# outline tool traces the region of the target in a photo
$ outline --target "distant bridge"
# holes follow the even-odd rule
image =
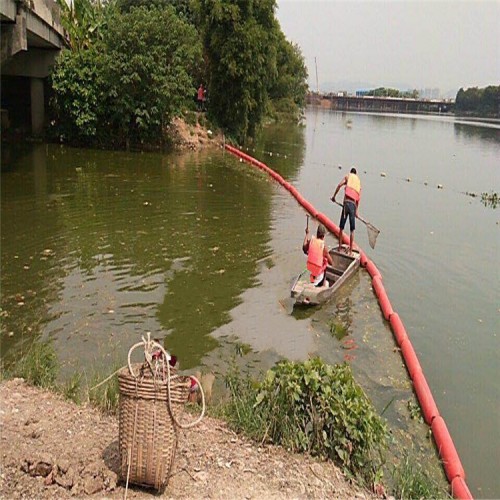
[[[334,110],[347,111],[377,112],[398,113],[449,113],[454,111],[455,104],[453,100],[436,100],[405,98],[361,96],[348,96],[332,94],[315,94],[308,94],[307,101],[308,104],[315,105]]]
[[[2,129],[18,129],[36,136],[42,134],[45,117],[45,100],[44,83],[59,52],[66,44],[66,39],[60,20],[60,8],[54,0],[0,0],[1,41]]]

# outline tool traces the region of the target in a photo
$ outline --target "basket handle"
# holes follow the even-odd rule
[[[204,416],[206,407],[205,402],[205,397],[203,389],[201,384],[195,376],[191,376],[197,383],[200,389],[201,394],[202,398],[202,410],[200,415],[192,422],[184,424],[179,421],[178,420],[174,413],[171,405],[170,384],[171,378],[169,373],[168,373],[167,384],[167,393],[168,395],[167,399],[169,411],[174,421],[177,426],[183,429],[187,429],[196,425],[201,421]],[[180,376],[174,375],[172,378],[176,378]],[[169,372],[169,366],[167,362],[168,372]]]
[[[128,358],[128,367],[130,372],[133,377],[137,379],[139,375],[135,373],[132,367],[131,360],[131,354],[137,347],[144,346],[144,350],[146,361],[152,370],[152,350],[157,347],[161,350],[164,355],[167,362],[167,367],[169,370],[169,365],[168,361],[170,361],[171,357],[169,353],[165,350],[163,346],[154,340],[150,340],[150,332],[147,332],[147,340],[142,336],[142,341],[135,344],[129,349]]]
[[[150,332],[147,332],[147,338],[142,337],[142,341],[135,344],[129,349],[128,358],[128,367],[131,374],[136,380],[140,375],[134,372],[131,361],[131,355],[134,350],[140,346],[144,346],[144,350],[146,361],[153,373],[152,360],[152,352],[153,348],[159,348],[165,357],[167,370],[167,401],[169,411],[176,425],[181,428],[186,429],[197,425],[203,418],[206,409],[204,392],[201,384],[196,377],[192,377],[197,383],[200,389],[202,400],[202,411],[198,418],[192,422],[184,424],[177,420],[171,405],[171,395],[170,380],[171,382],[170,366],[169,362],[171,358],[170,354],[166,351],[162,345],[155,341],[150,339]],[[178,375],[174,375],[172,378],[178,377]]]

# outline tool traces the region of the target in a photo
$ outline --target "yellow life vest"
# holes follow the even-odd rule
[[[360,199],[361,187],[361,183],[359,178],[356,174],[350,173],[348,175],[347,182],[345,190],[345,196],[353,200],[357,203]]]

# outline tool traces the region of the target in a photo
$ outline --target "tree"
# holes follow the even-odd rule
[[[145,7],[151,9],[164,9],[170,6],[174,8],[176,13],[180,18],[193,24],[194,24],[194,15],[192,7],[192,0],[117,0],[117,7],[120,11],[125,13],[130,12],[131,9],[139,7]]]
[[[476,87],[469,88],[466,90],[460,88],[456,96],[455,105],[456,112],[467,114],[475,114],[479,116],[489,116],[496,117],[500,116],[500,86],[489,86],[483,89]]]
[[[99,0],[72,0],[70,3],[65,0],[57,0],[59,6],[61,10],[61,23],[68,34],[69,44],[72,50],[83,50],[89,48],[93,42],[99,39],[107,22],[107,13],[112,12],[112,4],[108,4],[105,9]]]
[[[177,17],[173,6],[162,9],[135,8],[123,14],[115,10],[100,38],[81,50],[65,51],[57,61],[52,75],[53,99],[57,134],[65,136],[70,142],[97,143],[102,142],[121,147],[130,143],[157,142],[162,137],[163,125],[168,123],[173,114],[179,112],[183,103],[192,96],[195,90],[192,76],[201,59],[201,44],[195,28]]]
[[[248,136],[252,136],[261,124],[266,112],[268,100],[268,90],[272,85],[277,76],[277,41],[279,26],[274,16],[276,0],[199,0],[198,9],[209,76],[208,92],[210,101],[208,110],[218,124],[230,134],[241,140]]]
[[[105,79],[109,86],[110,99],[108,103],[111,123],[123,139],[146,141],[158,137],[162,130],[162,125],[169,122],[173,114],[179,111],[183,102],[191,97],[195,90],[191,75],[201,59],[201,46],[195,28],[177,17],[174,8],[170,6],[164,9],[133,8],[130,12],[116,16],[115,20],[108,28],[105,39],[107,63],[105,69]]]
[[[97,44],[88,49],[75,51],[63,50],[56,62],[51,75],[51,83],[53,94],[51,105],[54,116],[53,131],[57,137],[62,138],[71,142],[76,141],[86,144],[92,143],[98,132],[99,124],[102,123],[104,112],[103,101],[106,91],[106,87],[102,74],[102,51]]]
[[[299,46],[290,42],[285,38],[284,34],[280,31],[277,37],[277,77],[272,83],[269,90],[269,96],[276,111],[290,113],[297,116],[304,107],[308,87],[307,82],[308,73]]]

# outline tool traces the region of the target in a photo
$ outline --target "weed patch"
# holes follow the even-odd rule
[[[25,379],[27,383],[36,386],[46,388],[54,388],[59,369],[59,367],[56,354],[52,345],[50,342],[35,342],[30,347],[28,351],[17,360],[12,366],[7,369],[7,377],[17,377]]]
[[[439,486],[439,484],[431,477],[429,473],[406,452],[404,452],[402,459],[397,466],[395,466],[393,472],[394,490],[393,494],[398,498],[405,499],[440,498],[451,498],[448,492]]]
[[[378,479],[384,460],[384,453],[387,446],[387,431],[386,426],[360,387],[354,381],[350,367],[346,364],[333,366],[324,364],[318,357],[301,363],[282,361],[268,371],[263,382],[258,383],[234,373],[230,373],[225,380],[232,395],[224,410],[224,416],[230,425],[257,440],[281,445],[294,452],[306,452],[336,461],[348,473],[371,485]]]

